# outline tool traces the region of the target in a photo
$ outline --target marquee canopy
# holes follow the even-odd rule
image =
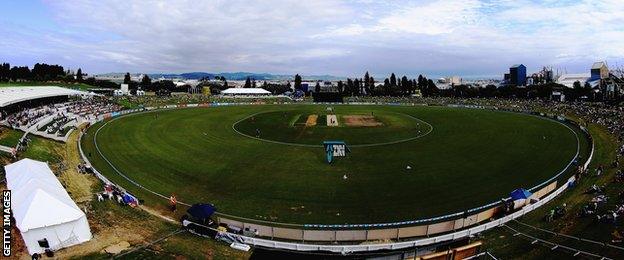
[[[272,93],[262,88],[229,88],[227,89],[222,91],[221,93],[227,95],[269,95]]]
[[[91,240],[91,234],[85,214],[70,197],[46,163],[26,158],[5,166],[7,186],[11,193],[12,201],[11,206],[17,227],[20,231],[30,254],[41,253],[47,248],[41,247],[39,241],[46,239],[50,249],[55,250]]]

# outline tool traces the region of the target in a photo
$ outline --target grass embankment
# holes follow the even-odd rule
[[[595,216],[582,218],[577,215],[581,210],[595,195],[585,194],[592,184],[607,185],[606,194],[609,198],[608,203],[599,207],[599,214],[606,214],[608,210],[612,210],[621,201],[617,195],[624,190],[621,183],[614,183],[613,178],[616,170],[610,166],[614,159],[617,146],[616,140],[601,127],[596,125],[590,125],[589,129],[595,143],[595,151],[594,158],[590,166],[590,171],[588,175],[582,177],[578,185],[564,193],[550,203],[519,219],[523,223],[556,232],[601,242],[610,243],[613,238],[611,233],[615,230],[623,231],[623,221],[620,217],[616,224],[606,223],[598,223]],[[524,239],[520,236],[514,236],[507,228],[501,228],[485,233],[485,247],[495,255],[509,259],[534,259],[557,258],[569,258],[575,253],[564,250],[551,250],[549,246],[544,246],[539,243],[534,245],[528,240]],[[521,224],[512,222],[508,225],[519,231],[539,238],[596,254],[617,259],[623,255],[624,251],[601,246],[560,236],[556,236],[543,232],[534,230]],[[552,222],[546,222],[543,217],[554,207],[563,205],[567,204],[567,213],[562,217]],[[608,170],[601,176],[595,176],[595,170],[598,165],[602,165]]]
[[[133,115],[113,121],[101,130],[98,136],[99,147],[109,160],[126,175],[148,188],[165,195],[176,193],[180,201],[191,203],[206,202],[214,203],[221,212],[262,220],[302,223],[369,223],[406,220],[452,213],[496,201],[518,187],[531,188],[562,170],[576,152],[576,138],[567,128],[554,122],[531,116],[482,110],[423,107],[374,107],[380,109],[408,114],[432,124],[434,128],[432,133],[420,139],[395,145],[372,147],[355,147],[347,157],[338,159],[331,165],[326,164],[322,148],[298,147],[268,143],[241,136],[232,130],[232,123],[256,113],[280,109],[301,111],[305,106],[252,106],[244,107],[183,109]],[[144,191],[120,176],[95,151],[93,136],[101,124],[91,127],[83,140],[83,146],[94,166],[113,181],[125,187],[146,200],[146,204],[164,210],[168,202]],[[297,120],[287,118],[262,131],[262,135],[285,133],[279,126]],[[337,108],[339,113],[359,114],[373,107],[341,106]],[[366,140],[384,140],[378,133],[361,134],[359,138]],[[309,114],[323,106],[309,106]],[[345,173],[349,176],[347,180],[341,179]],[[413,170],[405,169],[408,164]],[[363,128],[379,130],[383,128]]]
[[[10,128],[0,127],[0,145],[14,148],[19,142],[24,133],[25,132],[23,132],[19,130],[15,130]]]
[[[82,259],[110,259],[111,255],[102,251],[107,247],[127,241],[131,247],[121,252],[123,259],[245,259],[250,258],[250,253],[232,249],[226,244],[185,232],[174,235],[152,245],[149,244],[178,230],[180,225],[173,224],[149,214],[143,210],[131,208],[127,206],[119,206],[116,202],[110,201],[99,202],[93,201],[90,207],[89,222],[94,236],[93,240],[81,245],[62,251],[57,255],[61,258]]]

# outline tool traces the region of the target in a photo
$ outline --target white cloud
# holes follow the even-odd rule
[[[477,22],[478,16],[476,10],[480,5],[479,1],[475,0],[450,0],[446,1],[435,1],[425,5],[419,5],[409,6],[397,13],[392,13],[381,19],[375,29],[379,31],[404,32],[409,33],[435,35],[452,33],[464,26],[470,25]]]
[[[99,72],[116,71],[246,71],[284,73],[359,75],[366,69],[375,74],[384,74],[394,71],[413,75],[421,73],[447,74],[459,72],[467,74],[497,74],[513,63],[524,63],[534,68],[569,63],[590,65],[592,61],[606,59],[621,60],[624,55],[624,7],[620,0],[586,1],[541,1],[524,0],[510,1],[445,0],[402,1],[336,0],[297,1],[291,0],[257,1],[230,0],[198,1],[184,0],[110,1],[80,0],[72,1],[44,0],[59,26],[45,29],[0,23],[0,32],[6,37],[0,43],[0,57],[30,57],[34,60],[84,66],[87,70]]]

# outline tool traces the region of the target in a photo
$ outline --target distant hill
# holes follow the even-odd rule
[[[163,77],[169,79],[179,79],[194,80],[207,77],[212,79],[217,76],[224,77],[228,80],[244,80],[248,77],[257,80],[294,80],[294,75],[279,75],[267,73],[236,72],[211,73],[205,72],[188,72],[186,73],[181,73],[177,74],[173,73],[148,73],[149,77],[153,79],[157,79]],[[302,75],[304,80],[328,80],[332,81],[339,80],[343,80],[345,78],[328,75]],[[126,73],[106,73],[95,75],[98,77],[107,78],[122,78]],[[141,74],[139,73],[132,73],[133,76]]]

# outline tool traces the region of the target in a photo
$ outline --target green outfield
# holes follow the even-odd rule
[[[324,105],[267,105],[184,109],[159,111],[131,115],[93,125],[82,140],[82,146],[94,166],[109,178],[145,199],[147,204],[165,204],[164,200],[148,193],[128,182],[113,170],[95,148],[95,141],[102,154],[121,172],[146,188],[165,195],[175,193],[180,201],[191,203],[206,202],[215,204],[220,212],[254,219],[280,222],[317,224],[372,223],[402,221],[453,213],[499,200],[515,188],[531,188],[564,169],[577,152],[577,134],[562,124],[530,115],[484,110],[437,107],[362,106],[333,106],[338,125],[332,127],[323,122],[330,114]],[[325,154],[320,142],[325,140],[343,140],[352,145],[351,153],[330,165],[325,162]],[[587,140],[579,132],[581,156],[586,157]],[[316,124],[312,123],[311,115],[316,115]]]

